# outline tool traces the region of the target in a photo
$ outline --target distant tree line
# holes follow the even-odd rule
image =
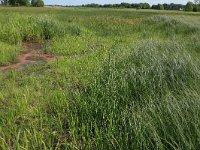
[[[82,5],[82,7],[87,7],[102,8],[136,8],[145,9],[149,9],[152,7],[147,3],[130,3],[132,4],[128,3],[114,4],[108,4],[102,5],[93,3],[91,4]]]
[[[150,6],[150,4],[146,3],[129,3],[113,4],[104,4],[106,5],[96,4],[94,3],[90,4],[82,5],[82,7],[86,7],[99,8],[126,8],[143,9],[148,9],[165,10],[182,10],[189,11],[200,12],[200,0],[194,0],[194,2],[189,2],[185,5],[181,4],[175,4],[173,3],[169,4],[163,3],[165,4],[159,4]]]
[[[39,7],[43,7],[44,5],[44,1],[42,0],[0,0],[0,2],[2,5],[9,6],[30,6]]]
[[[173,4],[175,3],[167,4],[166,3],[164,4],[152,5],[151,9],[152,7],[152,9],[165,10],[182,10],[189,11],[200,12],[200,0],[194,0],[194,4],[193,2],[189,2],[185,5],[179,4]]]
[[[173,4],[175,3],[168,4],[164,3],[166,4],[162,4],[152,5],[151,9],[152,7],[152,9],[165,10],[184,10],[185,6],[186,5],[178,4]]]

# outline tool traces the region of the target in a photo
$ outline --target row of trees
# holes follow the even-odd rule
[[[105,8],[138,8],[145,9],[149,9],[152,7],[147,3],[131,3],[133,4],[128,3],[114,4],[107,4],[103,5],[92,3],[93,4],[82,5],[82,7],[89,7],[102,8],[100,7]]]
[[[194,0],[194,4],[193,2],[189,2],[185,5],[179,4],[170,3],[172,4],[162,4],[154,5],[153,4],[152,9],[167,10],[182,10],[189,11],[200,12],[200,0]]]
[[[28,0],[0,0],[1,4],[7,6],[7,5],[14,6],[30,6],[39,7],[43,7],[44,5],[44,1],[42,0],[30,0],[32,1]]]
[[[184,10],[185,6],[186,5],[178,4],[173,4],[175,3],[167,4],[166,3],[164,4],[152,5],[151,9],[152,7],[152,9],[165,10]]]
[[[91,3],[93,4],[82,5],[82,7],[92,7],[99,8],[97,7],[113,8],[131,8],[146,9],[152,9],[167,10],[177,10],[184,9],[185,7],[185,5],[179,4],[173,4],[175,3],[167,4],[163,4],[153,5],[151,8],[150,4],[146,3],[136,3],[132,4],[128,3],[114,4],[108,4],[102,5]]]
[[[188,11],[200,12],[200,0],[194,0],[194,4],[193,2],[188,2],[186,5],[185,10]]]
[[[166,10],[181,10],[192,11],[196,11],[194,12],[200,11],[200,0],[194,0],[194,4],[193,2],[189,2],[185,5],[179,4],[170,3],[172,4],[159,4],[150,6],[148,3],[135,3],[131,4],[129,3],[113,4],[107,4],[103,5],[97,4],[91,3],[93,4],[82,5],[82,7],[86,7],[101,8],[128,8],[145,9],[149,9]]]

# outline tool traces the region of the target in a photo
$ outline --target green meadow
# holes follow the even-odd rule
[[[22,50],[23,41],[36,41],[41,42],[45,53],[53,55],[56,59],[46,62],[42,62],[19,69],[0,73],[0,150],[29,150],[33,149],[42,150],[86,149],[103,150],[190,150],[198,150],[200,146],[200,20],[200,13],[171,11],[119,9],[66,8],[30,8],[0,7],[0,66],[15,63]]]

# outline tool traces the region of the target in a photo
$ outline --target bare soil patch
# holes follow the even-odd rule
[[[8,70],[16,70],[24,67],[28,65],[34,64],[40,61],[48,61],[53,59],[54,58],[53,56],[48,54],[44,54],[42,44],[38,42],[33,41],[29,42],[29,41],[27,42],[23,42],[23,50],[19,56],[17,58],[17,62],[12,63],[8,65],[1,65],[0,67],[0,71],[3,72],[7,71]]]

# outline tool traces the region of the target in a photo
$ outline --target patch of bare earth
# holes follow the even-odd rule
[[[34,64],[40,61],[48,61],[53,59],[54,58],[53,56],[48,54],[44,54],[42,46],[40,43],[31,41],[32,42],[23,42],[23,50],[19,56],[17,58],[17,62],[9,64],[10,65],[1,65],[0,67],[0,71],[3,72],[7,71],[8,70],[16,70],[24,67],[28,65]]]

